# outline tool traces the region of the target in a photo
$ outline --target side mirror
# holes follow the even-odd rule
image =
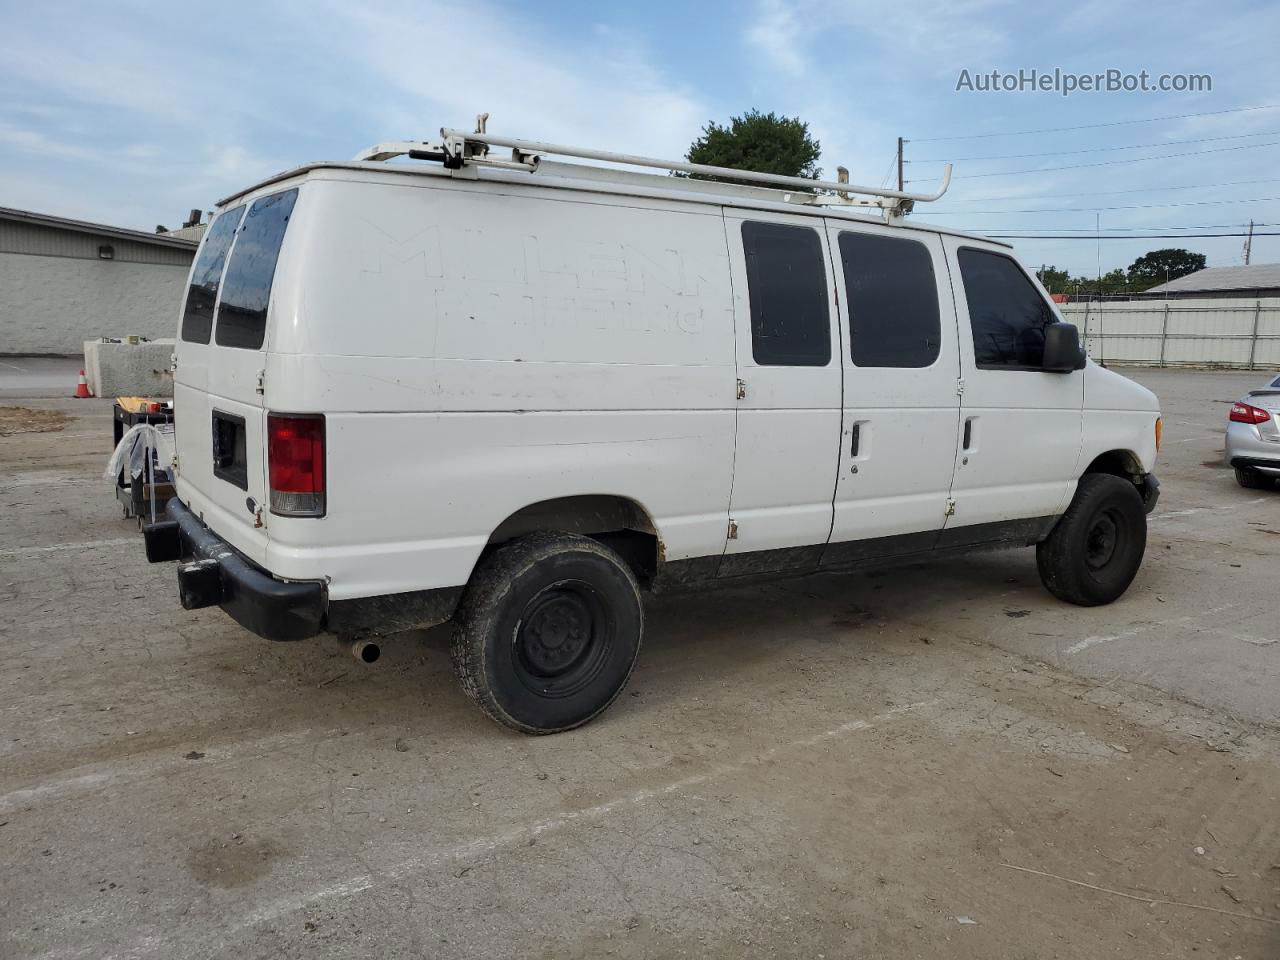
[[[1054,322],[1044,328],[1045,340],[1042,367],[1046,372],[1068,373],[1085,368],[1086,355],[1080,343],[1079,331],[1073,324],[1062,322]]]

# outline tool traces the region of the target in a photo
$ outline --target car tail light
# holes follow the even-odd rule
[[[325,420],[323,415],[268,414],[268,461],[270,508],[272,513],[285,516],[318,517],[325,515]]]
[[[1272,415],[1269,411],[1241,402],[1236,402],[1232,407],[1229,416],[1229,421],[1248,424],[1261,424],[1269,421]]]

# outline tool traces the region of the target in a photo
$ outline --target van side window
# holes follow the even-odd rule
[[[188,342],[208,344],[212,330],[214,309],[227,253],[244,210],[242,205],[222,213],[211,225],[192,272],[181,325],[181,339]]]
[[[842,231],[839,242],[848,305],[851,361],[858,367],[922,368],[932,365],[939,356],[941,333],[937,285],[931,256],[926,246],[916,240]]]
[[[1040,369],[1042,365],[1046,326],[1056,321],[1052,310],[1018,265],[1010,257],[972,248],[960,248],[958,257],[970,318],[976,362],[979,367],[998,369]]]
[[[762,222],[743,222],[742,227],[750,308],[753,359],[759,365],[826,366],[831,358],[827,282],[821,241],[816,231],[810,228]]]
[[[276,264],[284,235],[297,195],[297,188],[257,199],[246,214],[228,264],[218,311],[215,340],[218,345],[260,350],[265,336],[266,316]]]

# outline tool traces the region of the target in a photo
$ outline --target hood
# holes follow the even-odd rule
[[[1160,413],[1159,399],[1154,392],[1132,380],[1089,360],[1085,369],[1085,410],[1096,410],[1134,411]]]

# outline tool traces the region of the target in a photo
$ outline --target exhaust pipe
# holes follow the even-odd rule
[[[377,643],[361,640],[352,644],[351,648],[351,652],[354,658],[358,661],[367,664],[371,664],[377,661],[380,655],[380,648]]]

